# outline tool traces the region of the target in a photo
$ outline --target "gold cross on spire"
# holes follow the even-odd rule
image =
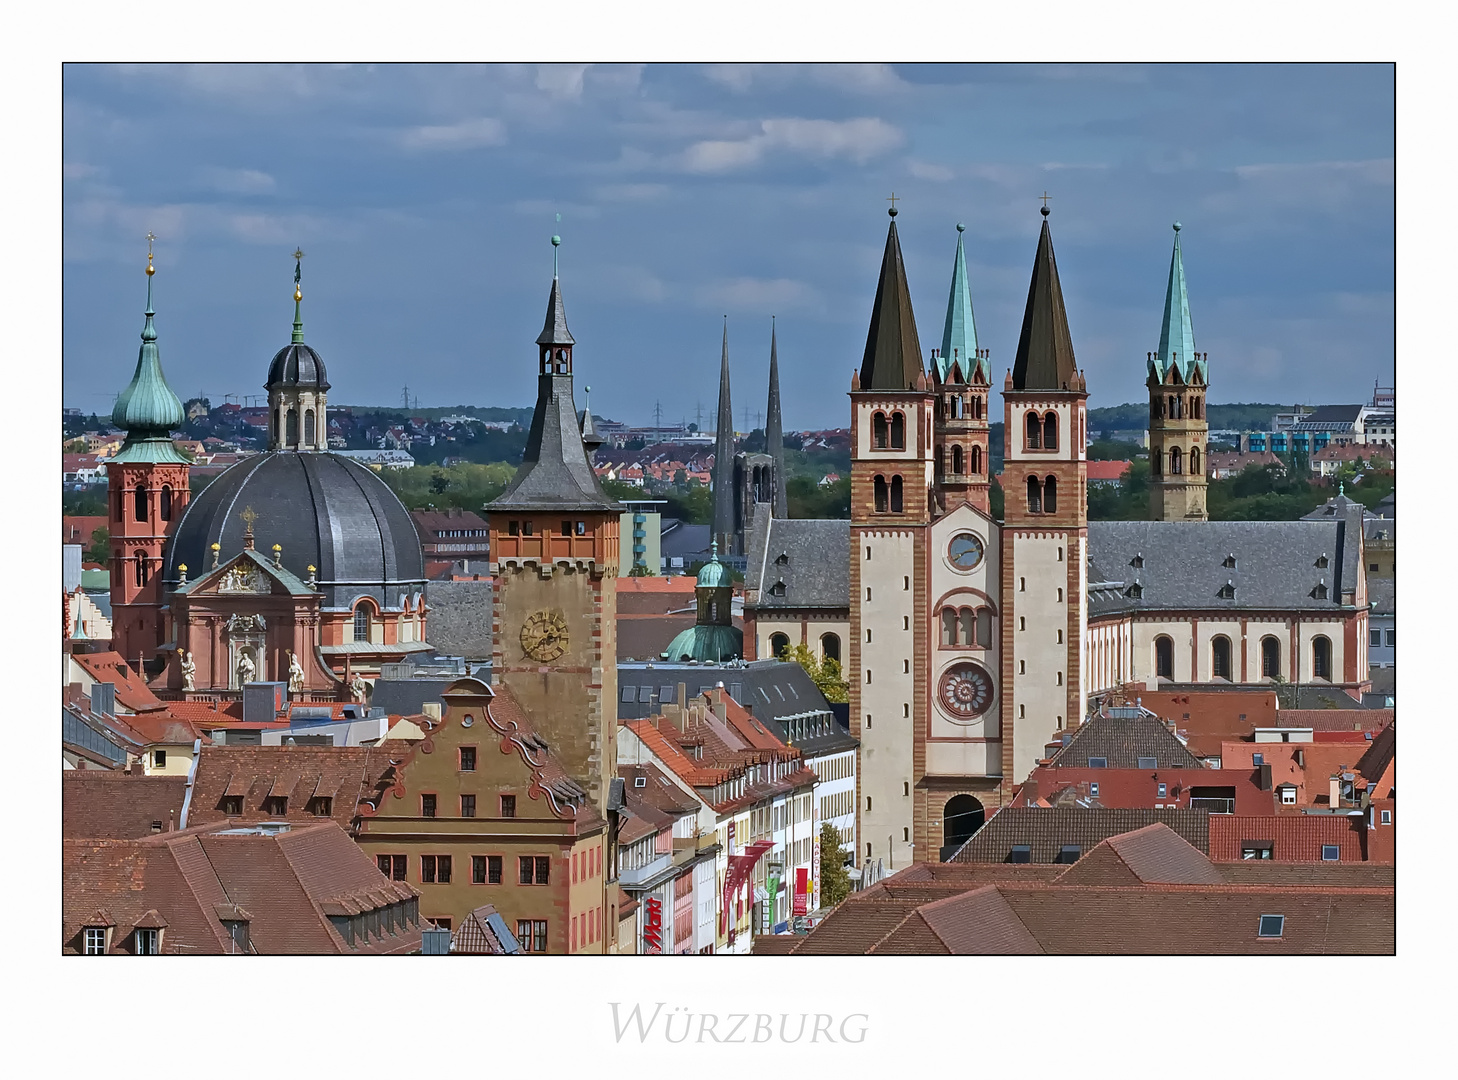
[[[296,261],[300,260],[305,257],[305,253],[300,248],[296,248],[296,250],[293,254],[293,257],[295,257]]]
[[[892,195],[887,199],[892,203],[891,210],[894,216],[896,211],[895,208],[895,204],[898,200],[893,191]]]
[[[251,535],[253,530],[253,526],[258,516],[249,505],[240,513],[240,517],[245,521],[247,532]]]
[[[1044,194],[1040,198],[1042,199],[1044,207],[1046,208],[1048,200],[1052,197],[1047,194],[1046,188]]]

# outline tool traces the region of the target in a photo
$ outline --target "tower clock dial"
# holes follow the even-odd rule
[[[981,563],[984,556],[984,542],[974,533],[961,533],[954,537],[948,546],[948,559],[955,569],[963,571],[971,571]]]
[[[958,663],[944,673],[940,681],[938,695],[942,706],[950,715],[963,720],[973,720],[986,712],[991,705],[993,696],[993,685],[990,675],[981,667],[972,663]]]
[[[566,648],[568,640],[567,625],[562,613],[542,610],[531,614],[523,624],[520,634],[520,640],[524,651],[528,657],[539,662],[549,662],[561,656]]]

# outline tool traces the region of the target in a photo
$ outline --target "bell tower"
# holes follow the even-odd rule
[[[153,255],[148,234],[147,301],[138,360],[132,380],[116,399],[111,422],[127,432],[123,446],[107,463],[113,649],[134,666],[152,662],[159,647],[168,639],[164,625],[162,568],[166,541],[189,501],[189,462],[172,441],[170,431],[185,422],[183,406],[166,381],[159,358],[152,300]]]
[[[1087,622],[1086,384],[1075,360],[1053,248],[1046,204],[1015,362],[1004,383],[1005,420],[1004,525],[1002,532],[1002,684],[1003,781],[1009,785],[1020,783],[1033,768],[1050,736],[1080,724],[1084,705],[1084,644]]]
[[[946,512],[965,502],[986,513],[990,512],[988,445],[989,350],[979,348],[968,282],[963,241],[965,226],[959,222],[956,255],[941,348],[933,353],[932,382],[937,401],[934,433],[937,510]]]
[[[1150,394],[1149,443],[1151,469],[1150,519],[1161,521],[1207,521],[1207,463],[1204,456],[1208,447],[1205,402],[1208,384],[1207,355],[1195,351],[1180,240],[1181,223],[1173,224],[1175,237],[1158,352],[1149,354],[1147,386]]]
[[[510,690],[568,775],[586,787],[599,810],[604,812],[612,780],[616,777],[616,593],[621,506],[603,491],[589,461],[573,397],[573,337],[568,329],[556,265],[560,237],[553,236],[554,272],[543,331],[536,340],[539,352],[538,395],[522,464],[502,495],[489,505],[491,571],[493,575],[493,682]]]
[[[925,375],[897,229],[894,202],[862,365],[851,379],[850,640],[846,667],[851,731],[861,744],[858,780],[858,864],[870,858],[891,870],[911,865],[925,837],[924,801],[915,789],[925,772],[929,693],[927,596],[928,542],[933,484],[933,429],[936,398]]]
[[[301,311],[301,259],[305,256],[301,249],[295,249],[296,265],[294,283],[295,316],[290,344],[278,352],[271,363],[265,388],[269,398],[269,450],[326,451],[328,447],[327,414],[327,392],[330,387],[323,362],[316,352],[304,342],[304,329]]]

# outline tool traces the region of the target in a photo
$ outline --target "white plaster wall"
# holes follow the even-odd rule
[[[928,691],[931,698],[929,736],[934,739],[996,739],[1000,737],[1001,607],[1000,526],[974,508],[964,505],[932,525],[930,532],[930,586],[927,616],[930,665]],[[969,660],[984,668],[992,680],[994,695],[988,710],[972,722],[961,721],[941,706],[939,688],[942,675],[955,664]],[[942,648],[941,644],[941,607],[991,607],[994,611],[991,648]],[[988,775],[987,761],[994,761],[991,775],[1000,775],[1000,749],[989,755],[985,748],[974,751],[970,745],[955,749],[943,746],[928,749],[928,772],[944,775]],[[954,568],[948,557],[948,545],[957,535],[970,532],[982,539],[985,553],[982,562],[969,573]]]
[[[910,865],[911,845],[902,839],[912,824],[912,798],[903,794],[903,784],[913,781],[913,722],[909,714],[915,698],[916,673],[914,666],[912,624],[917,583],[905,581],[914,573],[915,536],[909,532],[868,532],[863,533],[853,554],[861,559],[861,585],[859,594],[851,600],[861,608],[861,670],[847,674],[861,681],[861,738],[860,861],[864,859],[866,842],[872,843],[873,857],[894,859],[897,866]],[[887,836],[891,837],[895,853],[887,852]],[[869,645],[864,638],[867,629],[872,633]]]
[[[1049,737],[1072,722],[1067,714],[1067,640],[1059,641],[1059,632],[1069,634],[1068,539],[1064,535],[1021,533],[1013,537],[1013,588],[1016,592],[1009,605],[1018,622],[1013,629],[1013,637],[1014,781],[1021,781],[1035,765]]]
[[[829,633],[838,635],[841,642],[840,661],[843,666],[849,657],[850,624],[848,619],[829,619],[793,617],[780,617],[774,613],[767,614],[762,613],[756,616],[756,630],[757,655],[760,659],[773,657],[770,638],[777,633],[783,633],[789,640],[792,646],[801,642],[803,632],[808,639],[807,644],[819,659],[824,660],[822,636]]]

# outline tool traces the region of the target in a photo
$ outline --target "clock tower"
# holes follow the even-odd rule
[[[616,771],[616,595],[620,505],[602,490],[583,443],[573,396],[573,338],[568,329],[555,260],[560,238],[553,236],[554,272],[543,331],[536,340],[539,351],[538,395],[523,461],[503,495],[488,505],[493,601],[493,683],[508,688],[568,775],[586,787],[590,798],[602,812]]]

